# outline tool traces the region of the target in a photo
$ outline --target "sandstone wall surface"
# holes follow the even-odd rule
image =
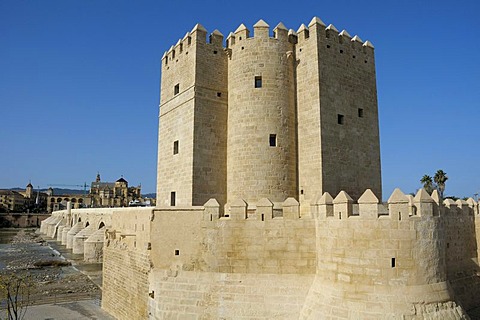
[[[154,298],[149,298],[149,309],[152,314],[151,319],[298,319],[302,307],[309,288],[315,275],[296,275],[224,273],[156,270],[150,274],[150,292],[154,292]]]
[[[118,240],[112,240],[104,246],[103,278],[102,297],[102,308],[118,319],[148,319],[148,275],[150,268],[149,254],[145,251],[133,250],[123,243]]]

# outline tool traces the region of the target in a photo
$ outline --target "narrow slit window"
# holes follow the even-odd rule
[[[179,251],[177,248],[174,252],[177,257],[179,255]]]
[[[179,88],[179,84],[176,84],[174,88],[174,95],[180,94],[179,93],[180,89]]]
[[[262,77],[260,76],[256,76],[255,79],[255,84],[254,82],[255,88],[261,88],[262,86]]]
[[[173,153],[174,155],[179,153],[179,142],[177,139],[175,142],[174,140],[173,149]]]
[[[391,267],[394,268],[396,267],[396,260],[397,259],[393,258],[391,260]]]
[[[339,114],[337,116],[337,122],[338,124],[343,125],[345,121],[344,116],[345,115]]]
[[[358,117],[363,118],[364,116],[364,110],[363,108],[359,108],[358,111]]]
[[[270,134],[269,139],[269,143],[270,147],[276,147],[277,145],[277,139],[276,134]]]
[[[173,192],[171,192],[170,204],[171,206],[175,206],[176,204],[176,192],[171,191]]]

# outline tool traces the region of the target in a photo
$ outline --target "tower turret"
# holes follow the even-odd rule
[[[228,72],[229,106],[228,117],[227,194],[228,202],[240,197],[250,203],[254,203],[263,197],[279,202],[291,196],[296,196],[296,165],[294,75],[294,59],[291,55],[294,45],[288,41],[288,30],[280,23],[275,29],[275,37],[270,37],[268,24],[261,20],[254,25],[254,36],[250,38],[248,29],[242,24],[235,33],[235,43],[230,45],[231,53]]]

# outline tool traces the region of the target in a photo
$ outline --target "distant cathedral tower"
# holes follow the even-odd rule
[[[368,188],[381,198],[380,152],[374,50],[371,43],[349,35],[347,31],[340,32],[332,25],[327,26],[318,18],[314,18],[308,26],[302,25],[296,32],[279,23],[271,34],[269,25],[261,19],[253,27],[253,37],[246,26],[240,25],[234,33],[230,33],[223,49],[223,36],[217,29],[207,38],[207,31],[198,24],[163,55],[162,70],[159,127],[157,192],[157,205],[202,205],[211,198],[216,198],[221,205],[241,198],[250,204],[267,197],[276,204],[291,196],[300,200],[300,204],[309,205],[316,195],[328,192],[336,194],[343,189],[356,200]]]
[[[30,181],[29,183],[26,187],[25,196],[30,199],[33,197],[33,186]]]

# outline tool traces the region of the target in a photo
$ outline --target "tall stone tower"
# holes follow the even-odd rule
[[[202,205],[211,198],[215,198],[220,202],[225,202],[226,184],[227,96],[227,56],[223,48],[223,35],[217,31],[211,33],[208,44],[206,40],[207,31],[199,24],[166,53],[162,59],[161,97],[160,102],[158,160],[157,195],[157,205],[179,206]]]
[[[328,192],[335,195],[343,189],[354,199],[358,199],[365,189],[371,189],[381,200],[381,175],[377,100],[374,49],[369,41],[364,42],[357,36],[351,37],[347,31],[340,32],[332,25],[327,26],[318,18],[313,18],[308,27],[302,24],[298,31],[298,42],[296,46],[297,66],[296,70],[298,129],[298,164],[300,199],[308,203],[318,192]]]
[[[254,35],[250,38],[248,29],[242,24],[228,39],[229,64],[228,71],[228,130],[227,165],[227,200],[231,201],[236,198],[241,198],[250,203],[265,197],[275,202],[282,202],[288,197],[297,197],[296,159],[295,97],[293,44],[288,41],[288,30],[280,23],[274,30],[275,37],[270,37],[269,26],[261,19],[254,27]]]
[[[333,25],[326,26],[319,18],[314,18],[308,26],[302,25],[297,32],[287,30],[283,24],[277,24],[271,36],[268,24],[261,20],[255,24],[253,37],[243,24],[226,38],[226,48],[223,48],[223,35],[215,29],[207,41],[207,31],[199,24],[166,52],[162,60],[158,163],[157,204],[178,206],[203,205],[209,198],[216,198],[221,205],[239,198],[253,204],[262,198],[268,198],[275,203],[295,196],[305,209],[317,195],[326,192],[336,194],[343,190],[357,200],[366,188],[381,197],[381,184],[379,138],[374,51],[370,41],[363,42],[358,36],[351,37],[347,31],[338,32]]]

